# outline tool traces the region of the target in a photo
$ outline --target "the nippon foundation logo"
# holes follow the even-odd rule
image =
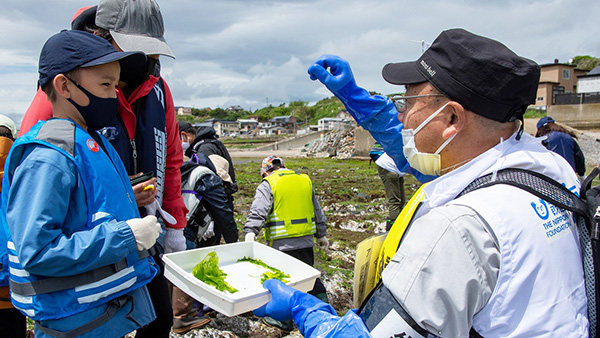
[[[428,73],[432,78],[436,73],[436,71],[432,69],[430,65],[428,65],[423,59],[422,61],[421,59],[420,64]]]

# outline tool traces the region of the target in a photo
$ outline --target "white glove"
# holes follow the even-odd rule
[[[137,218],[131,219],[126,221],[127,225],[130,227],[135,239],[137,246],[138,251],[151,248],[155,243],[161,231],[161,227],[157,220],[155,216],[150,215],[143,218]]]
[[[170,214],[162,209],[162,208],[159,202],[155,199],[151,204],[147,205],[144,207],[146,210],[148,215],[156,215],[156,211],[158,210],[163,220],[170,224],[176,224],[177,222],[175,218]]]
[[[247,234],[246,232],[245,238],[245,242],[251,242],[255,241],[256,234],[252,232],[248,232]]]
[[[329,246],[329,242],[325,235],[324,237],[318,238],[317,239],[317,244],[320,249],[324,251],[326,251],[327,250]]]
[[[167,228],[166,234],[164,240],[164,252],[166,253],[177,252],[186,250],[186,242],[185,238],[183,234],[183,229],[179,229]]]
[[[207,228],[203,235],[202,236],[202,240],[207,240],[215,235],[214,230],[214,221],[211,221],[207,227]]]

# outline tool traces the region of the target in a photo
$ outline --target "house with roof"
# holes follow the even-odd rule
[[[581,69],[577,69],[574,65],[566,63],[559,63],[558,59],[554,59],[554,63],[540,65],[541,74],[540,75],[540,80],[537,92],[535,106],[541,109],[545,109],[549,106],[555,104],[555,99],[557,94],[577,93],[577,77],[586,73],[586,71]]]
[[[192,108],[190,107],[176,106],[178,107],[174,107],[175,111],[176,111],[177,115],[192,115]]]
[[[577,93],[600,93],[600,64],[593,69],[589,72],[587,74],[578,76]]]
[[[284,128],[277,126],[272,125],[268,127],[262,127],[258,129],[258,135],[261,136],[268,136],[279,135],[284,134],[286,130]]]
[[[323,118],[318,120],[318,131],[339,130],[345,129],[353,127],[353,120],[344,119],[340,118],[333,118],[327,117],[329,118]]]
[[[217,120],[213,123],[213,127],[218,135],[221,136],[235,136],[239,135],[239,130],[240,130],[238,121],[221,120]]]
[[[238,119],[237,121],[239,124],[239,131],[240,135],[250,134],[254,132],[258,127],[260,123],[256,120],[252,119]]]
[[[277,116],[271,119],[270,123],[271,122],[273,126],[279,127],[283,129],[285,131],[282,133],[294,134],[296,133],[297,127],[297,121],[296,117],[289,115],[291,116]]]

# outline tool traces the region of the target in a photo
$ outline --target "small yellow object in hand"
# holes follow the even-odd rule
[[[144,187],[143,191],[154,190],[155,188],[153,184],[151,184],[147,185],[146,187]]]

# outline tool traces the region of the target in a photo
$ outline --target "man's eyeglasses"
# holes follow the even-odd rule
[[[391,99],[395,105],[396,109],[401,113],[404,113],[406,109],[406,101],[409,99],[415,98],[430,97],[444,97],[444,95],[440,94],[425,94],[423,95],[405,96],[399,95],[393,96]]]

